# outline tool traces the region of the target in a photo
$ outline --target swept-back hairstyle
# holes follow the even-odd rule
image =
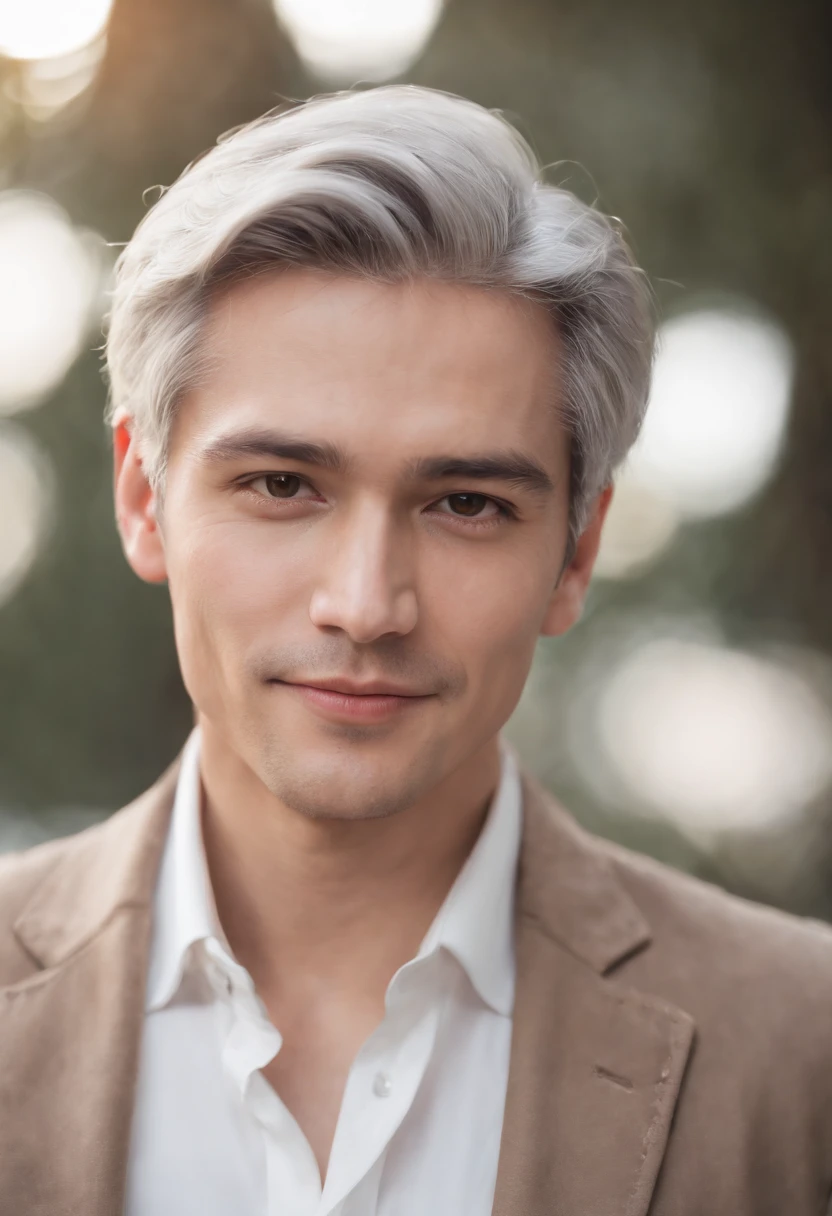
[[[145,216],[117,261],[106,350],[110,388],[109,421],[126,412],[132,420],[148,479],[161,494],[170,426],[181,395],[197,384],[207,362],[200,338],[211,294],[223,284],[270,267],[312,266],[389,283],[424,276],[499,289],[537,300],[550,311],[560,336],[562,399],[557,404],[571,437],[570,550],[585,525],[594,496],[607,484],[639,432],[648,393],[654,337],[650,290],[614,222],[564,189],[545,183],[533,148],[500,114],[446,92],[413,86],[386,86],[319,96],[282,112],[274,112],[227,134],[187,168]]]

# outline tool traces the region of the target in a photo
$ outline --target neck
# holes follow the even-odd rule
[[[389,817],[363,820],[311,819],[291,809],[276,798],[207,722],[202,721],[201,773],[205,793],[203,827],[207,861],[220,921],[236,957],[249,971],[259,991],[278,1001],[287,990],[298,992],[309,986],[345,996],[361,993],[379,1003],[395,970],[413,957],[476,840],[499,779],[499,749],[496,737],[410,808]]]

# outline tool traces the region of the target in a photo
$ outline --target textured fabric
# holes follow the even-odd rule
[[[235,959],[219,924],[206,865],[200,825],[199,731],[195,730],[184,750],[171,823],[155,895],[144,1030],[127,1186],[127,1216],[382,1216],[488,1216],[492,1208],[508,1068],[514,986],[513,901],[521,822],[521,789],[512,752],[503,750],[501,781],[480,836],[415,957],[399,970],[388,988],[384,1021],[360,1051],[349,1076],[323,1191],[312,1150],[292,1116],[259,1072],[280,1051],[281,1037],[258,998],[251,978]]]
[[[533,781],[524,778],[522,843],[517,881],[515,1002],[508,1081],[493,1216],[824,1216],[832,1187],[832,929],[756,906],[588,835]],[[99,827],[0,861],[0,1212],[38,1216],[122,1216],[149,957],[152,896],[177,782],[175,765],[149,793]]]

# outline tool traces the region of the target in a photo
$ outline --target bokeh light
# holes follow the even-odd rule
[[[8,599],[15,591],[37,557],[48,534],[53,511],[54,485],[51,469],[46,457],[20,428],[4,423],[0,429],[0,604]]]
[[[103,243],[75,229],[63,211],[47,196],[25,191],[6,191],[0,199],[0,413],[10,414],[33,404],[60,382],[80,351],[96,315],[95,306],[100,297],[103,265]]]
[[[776,465],[788,419],[794,360],[792,345],[781,328],[752,314],[699,308],[668,321],[660,330],[652,393],[641,435],[616,479],[616,489],[606,519],[596,571],[599,577],[617,579],[638,576],[669,548],[682,521],[720,516],[743,505],[765,485]]]
[[[673,819],[682,830],[698,839],[724,830],[772,825],[806,806],[832,779],[832,717],[827,706],[794,667],[752,654],[687,638],[666,636],[644,641],[613,666],[597,690],[595,727],[596,741],[632,803]]]
[[[718,516],[744,504],[764,485],[772,473],[781,446],[788,416],[793,369],[793,351],[787,335],[774,323],[736,312],[702,309],[676,317],[662,327],[650,402],[642,433],[627,463],[628,473],[690,518]]]
[[[17,80],[10,83],[10,90],[15,100],[30,118],[42,122],[52,118],[87,90],[95,78],[106,48],[106,38],[102,36],[70,54],[44,59],[35,59],[22,64]]]
[[[0,0],[0,52],[12,58],[25,60],[42,59],[71,54],[95,40],[105,28],[113,0]]]
[[[676,534],[681,518],[680,513],[674,505],[654,492],[626,470],[617,477],[613,495],[605,520],[594,572],[598,577],[614,579],[637,576],[654,563],[670,545]]]
[[[274,0],[276,12],[309,70],[321,79],[335,83],[351,83],[358,79],[377,82],[392,78],[406,70],[423,49],[438,20],[442,7],[441,0],[331,0]]]

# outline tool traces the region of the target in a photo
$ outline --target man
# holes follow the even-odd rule
[[[0,1074],[4,1103],[0,1211],[61,1216],[307,1216],[818,1216],[832,1186],[832,937],[828,928],[758,908],[585,834],[518,766],[498,735],[523,690],[538,635],[562,635],[580,616],[617,467],[637,434],[647,397],[652,345],[648,291],[613,223],[541,180],[530,148],[499,116],[447,94],[402,86],[326,96],[238,131],[189,168],[146,217],[119,260],[108,341],[117,519],[128,563],[143,580],[169,583],[181,669],[198,721],[179,761],[139,800],[94,829],[4,860],[0,874]]]

